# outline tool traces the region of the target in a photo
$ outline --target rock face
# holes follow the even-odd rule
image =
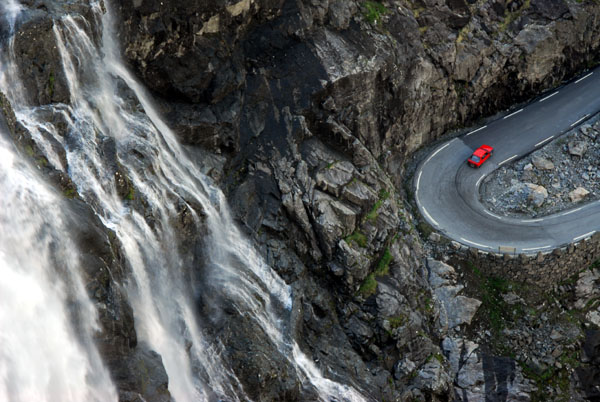
[[[372,392],[374,399],[399,398],[387,384],[391,378],[396,390],[409,390],[419,380],[417,391],[400,391],[403,399],[449,393],[442,367],[427,358],[440,350],[428,336],[418,337],[414,333],[433,334],[441,327],[467,324],[477,309],[477,300],[464,304],[458,283],[431,290],[420,244],[411,234],[411,215],[403,208],[402,175],[406,158],[419,147],[440,136],[445,130],[500,110],[557,84],[587,64],[600,46],[599,6],[572,1],[486,2],[474,4],[460,0],[444,2],[420,2],[388,1],[373,9],[358,1],[319,0],[308,2],[285,0],[224,1],[213,3],[190,1],[127,0],[114,4],[121,14],[121,43],[129,63],[146,84],[162,98],[162,109],[184,144],[200,145],[227,158],[222,184],[241,223],[260,245],[273,267],[303,295],[332,294],[331,303],[314,303],[307,295],[302,308],[304,319],[298,323],[304,347],[334,372],[344,372],[359,359],[376,368],[374,377],[361,371],[351,381]],[[318,330],[322,317],[334,321],[357,355],[339,357],[333,346],[338,340]],[[420,311],[427,293],[444,302]],[[440,311],[433,329],[425,323]],[[267,370],[258,363],[256,371]]]
[[[591,63],[600,46],[599,5],[571,1],[466,2],[462,0],[411,2],[393,0],[376,7],[370,2],[330,0],[223,0],[216,2],[193,0],[125,0],[106,2],[120,14],[120,40],[127,59],[140,78],[158,95],[162,111],[184,144],[203,148],[221,161],[210,168],[227,194],[238,221],[257,244],[267,262],[292,286],[296,295],[289,332],[326,376],[362,390],[372,400],[441,400],[453,395],[452,379],[480,399],[482,376],[488,392],[504,388],[521,398],[519,370],[511,361],[469,353],[467,370],[453,364],[459,350],[475,350],[477,345],[457,340],[442,352],[438,338],[471,322],[480,302],[459,294],[463,289],[451,267],[432,261],[425,265],[425,254],[406,204],[402,185],[405,162],[412,152],[450,129],[505,108],[556,84]],[[267,353],[273,345],[260,344],[259,329],[227,306],[214,305],[200,297],[197,302],[200,317],[222,334],[225,353],[248,395],[257,400],[315,400],[315,391],[301,385],[290,363],[272,361]],[[110,310],[100,318],[104,332],[100,344],[124,400],[169,400],[160,358],[137,343],[127,303],[115,281],[106,281],[92,263],[90,270],[90,291],[99,289],[97,303],[107,301]],[[24,1],[35,9],[21,22],[18,54],[27,77],[31,105],[68,102],[67,87],[52,39],[51,19],[60,13],[54,1]],[[106,241],[108,231],[90,218],[89,227],[99,226],[92,254],[111,257],[101,262],[120,272],[117,244]],[[68,179],[48,169],[42,172],[62,186],[69,186]],[[142,360],[149,369],[147,378],[133,368]],[[86,1],[65,4],[86,13]],[[226,315],[225,324],[210,323],[216,313]],[[202,233],[190,233],[190,243],[202,241]],[[188,236],[185,220],[178,228]],[[17,134],[15,141],[32,141]]]
[[[443,332],[463,324],[470,324],[472,319],[481,303],[481,301],[457,294],[465,287],[456,283],[457,276],[454,268],[442,262],[431,259],[427,259],[427,265],[429,272],[429,282],[435,296],[435,302],[439,313],[438,317],[439,323],[437,327],[439,331]]]

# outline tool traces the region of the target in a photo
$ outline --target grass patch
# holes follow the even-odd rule
[[[374,272],[375,272],[376,276],[380,276],[387,275],[389,272],[389,266],[393,258],[389,250],[390,249],[386,249],[383,256],[378,263],[378,264]]]
[[[376,269],[366,277],[362,284],[360,285],[358,293],[365,298],[370,296],[375,293],[377,286],[377,282],[376,277],[387,275],[389,272],[389,265],[393,259],[389,249],[386,249],[383,256],[378,263]]]
[[[372,24],[381,24],[381,18],[386,14],[390,12],[382,3],[374,1],[366,1],[362,3],[363,11],[363,15],[368,22]]]
[[[371,272],[365,279],[359,288],[359,294],[366,298],[370,296],[375,293],[377,286],[377,282],[375,278],[375,274]]]
[[[379,198],[377,202],[375,203],[370,211],[366,216],[366,219],[371,221],[375,221],[377,219],[378,215],[378,211],[382,204],[389,198],[390,194],[387,190],[383,189],[382,189],[379,194]]]
[[[355,231],[355,232],[345,238],[346,243],[350,244],[353,242],[359,246],[359,247],[366,248],[367,246],[367,237],[362,233],[358,231]]]
[[[509,292],[513,286],[517,286],[504,278],[494,276],[490,277],[483,274],[472,262],[468,262],[467,267],[473,272],[480,299],[482,303],[478,313],[488,324],[488,325],[495,335],[500,334],[507,320],[512,320],[514,311],[521,307],[508,305],[502,297],[502,294]]]

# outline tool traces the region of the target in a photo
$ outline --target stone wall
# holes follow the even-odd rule
[[[600,233],[596,233],[591,237],[545,253],[539,252],[535,254],[504,254],[485,252],[472,248],[463,247],[458,248],[454,247],[452,253],[453,257],[470,261],[476,264],[481,271],[487,275],[498,276],[521,282],[533,283],[540,286],[553,286],[568,278],[572,275],[588,267],[595,261],[600,258]]]

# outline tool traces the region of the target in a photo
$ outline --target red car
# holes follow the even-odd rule
[[[482,165],[493,153],[493,148],[490,146],[484,144],[474,151],[470,158],[467,161],[468,165],[472,167],[478,167]]]

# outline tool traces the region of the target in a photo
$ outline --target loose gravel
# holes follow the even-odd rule
[[[549,215],[576,207],[600,198],[600,113],[584,124],[568,132],[527,156],[515,162],[498,169],[485,179],[480,188],[480,195],[485,206],[491,211],[500,215],[518,217],[536,217]],[[578,201],[571,201],[570,193],[578,187],[590,192]]]

